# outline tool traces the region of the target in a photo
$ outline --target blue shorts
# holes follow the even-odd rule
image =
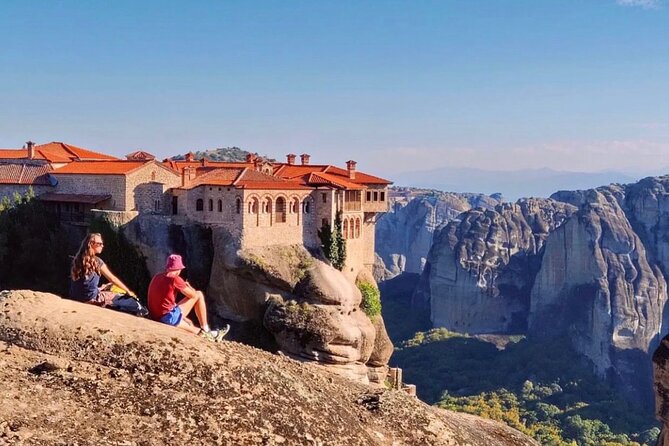
[[[172,310],[160,318],[160,322],[170,325],[174,326],[178,326],[182,319],[182,312],[179,306],[175,306]]]

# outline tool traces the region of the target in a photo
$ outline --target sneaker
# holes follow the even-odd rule
[[[213,334],[215,331],[214,337],[216,342],[218,342],[222,341],[225,336],[229,331],[230,330],[230,326],[231,325],[227,324],[225,326],[217,330],[213,330],[211,333]]]
[[[200,331],[198,334],[198,336],[203,338],[209,341],[216,342],[216,337],[209,331],[200,330]]]

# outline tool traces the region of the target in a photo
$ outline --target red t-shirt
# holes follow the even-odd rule
[[[150,316],[153,320],[158,320],[173,309],[176,305],[177,290],[182,291],[189,286],[180,276],[170,277],[163,273],[159,273],[152,278],[148,290],[148,308]]]

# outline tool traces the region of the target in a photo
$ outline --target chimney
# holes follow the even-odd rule
[[[196,174],[196,169],[193,167],[187,166],[182,169],[182,187],[185,187],[195,178]]]
[[[306,154],[301,154],[300,159],[301,157],[301,164],[304,165],[308,165],[310,160],[310,155],[305,153]]]
[[[35,151],[34,146],[35,148],[35,143],[31,141],[26,142],[26,144],[28,151],[28,158],[30,159],[34,159],[35,157]]]
[[[201,160],[201,165],[202,167],[206,167],[208,165],[208,161],[205,156]]]
[[[194,154],[192,152],[188,152],[185,156],[185,160],[188,162],[190,162],[194,161]]]
[[[296,156],[295,154],[289,154],[287,155],[286,156],[287,160],[287,164],[292,165],[294,165],[295,164]]]
[[[356,161],[350,160],[349,159],[346,163],[349,177],[351,179],[355,179],[356,171],[356,165],[357,165]]]
[[[248,153],[246,156],[246,162],[249,163],[253,163],[255,161],[256,157],[256,155],[251,153]]]

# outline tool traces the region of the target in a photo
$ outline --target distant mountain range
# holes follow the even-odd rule
[[[513,201],[521,197],[548,197],[555,192],[561,190],[569,190],[588,189],[613,183],[630,183],[647,176],[658,176],[669,173],[669,170],[641,173],[628,173],[616,171],[584,172],[558,171],[548,168],[507,171],[486,170],[473,168],[464,168],[449,167],[422,171],[400,173],[389,178],[397,186],[408,186],[435,189],[452,192],[468,192],[488,194],[501,193],[508,201]]]

